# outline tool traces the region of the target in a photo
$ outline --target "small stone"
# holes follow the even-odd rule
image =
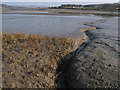
[[[110,67],[111,67],[111,64],[107,65]]]
[[[30,51],[27,53],[32,54],[32,52]]]

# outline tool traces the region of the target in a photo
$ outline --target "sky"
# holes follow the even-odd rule
[[[119,1],[120,0],[0,0],[2,2],[95,2],[108,3],[115,3]]]
[[[118,0],[0,0],[0,2],[3,2],[1,3],[6,4],[12,6],[26,6],[41,7],[45,7],[56,6],[60,6],[62,4],[80,4],[84,5],[89,4],[94,4],[109,3],[116,3],[120,1]],[[19,3],[20,2],[22,3]],[[31,2],[33,3],[30,3]]]

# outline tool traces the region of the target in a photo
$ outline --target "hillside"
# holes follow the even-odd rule
[[[73,9],[86,10],[92,10],[105,11],[119,11],[119,3],[116,3],[112,4],[100,4],[86,5],[81,5],[69,4],[63,5],[56,7],[50,7],[48,8],[55,9]]]
[[[33,8],[20,6],[11,6],[4,4],[0,5],[1,7],[2,5],[2,10],[33,10]]]

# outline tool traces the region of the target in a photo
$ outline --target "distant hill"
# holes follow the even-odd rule
[[[43,7],[42,5],[42,8],[38,6],[11,6],[4,4],[0,4],[1,7],[2,5],[2,8],[3,12],[5,10],[43,10],[47,8],[48,7]]]
[[[118,3],[120,4],[120,0]]]
[[[120,13],[120,1],[119,3],[109,4],[98,4],[84,5],[69,4],[65,4],[60,6],[50,7],[47,8],[51,9],[71,9],[86,10],[90,10],[105,11],[110,11],[115,12],[119,11]],[[5,4],[0,4],[0,7],[2,5],[2,10],[40,10],[44,8],[38,7],[31,7],[17,6],[10,6]]]
[[[34,8],[26,7],[14,6],[10,6],[5,4],[1,4],[0,6],[2,6],[2,10],[30,10]]]
[[[81,5],[69,4],[63,5],[56,7],[50,7],[48,8],[55,9],[73,9],[86,10],[92,10],[105,11],[118,11],[120,8],[119,3],[115,3],[113,4],[97,4],[85,5]]]

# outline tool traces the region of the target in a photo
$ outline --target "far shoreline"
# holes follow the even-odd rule
[[[89,14],[97,15],[102,16],[116,16],[120,17],[120,16],[119,12],[104,11],[89,10],[80,10],[80,11],[76,9],[51,9],[47,8],[43,9],[42,8],[39,10],[6,10],[2,10],[2,13],[0,13],[1,14],[18,14],[31,15],[67,15],[71,16],[72,15],[77,16]],[[11,11],[13,11],[15,13],[11,13]],[[21,13],[22,12],[19,12],[20,11],[25,11]],[[33,13],[28,13],[29,11]],[[18,12],[15,12],[16,11],[17,11],[19,11]]]

